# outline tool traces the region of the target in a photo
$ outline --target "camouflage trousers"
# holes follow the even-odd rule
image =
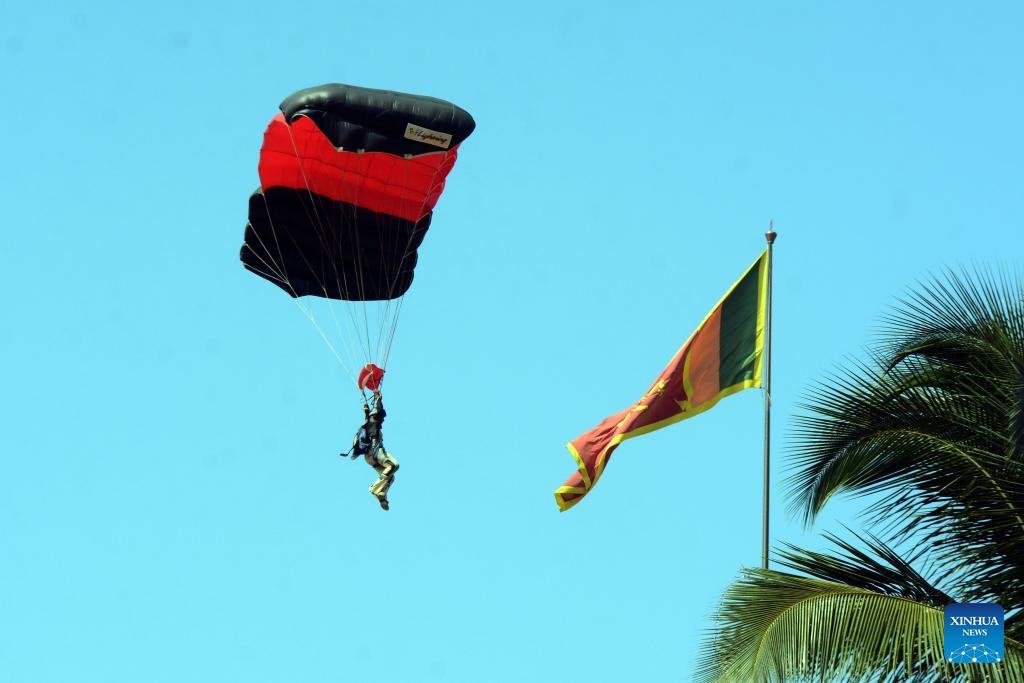
[[[378,474],[378,479],[369,487],[369,491],[379,499],[386,499],[389,490],[394,481],[395,475],[399,468],[399,463],[393,456],[384,449],[382,444],[374,444],[364,457],[366,461]]]

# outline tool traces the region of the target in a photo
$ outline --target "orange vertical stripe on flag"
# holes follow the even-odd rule
[[[687,388],[691,406],[696,407],[716,397],[720,391],[720,338],[722,315],[722,308],[714,309],[697,335],[692,344],[687,364],[687,377],[689,381]]]

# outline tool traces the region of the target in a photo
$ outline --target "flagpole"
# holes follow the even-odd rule
[[[769,230],[765,234],[767,245],[767,275],[765,341],[764,413],[763,494],[762,547],[762,569],[768,569],[769,545],[770,458],[770,419],[771,397],[771,338],[772,316],[772,264],[773,244],[777,236],[770,221]]]

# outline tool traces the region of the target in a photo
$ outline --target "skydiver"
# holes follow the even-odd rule
[[[399,468],[399,462],[385,450],[383,443],[382,424],[386,414],[379,388],[373,392],[373,408],[363,402],[364,421],[354,437],[351,458],[355,459],[360,455],[364,455],[366,461],[379,475],[377,480],[369,488],[370,493],[376,497],[384,511],[389,509],[387,494],[394,481],[395,475]]]

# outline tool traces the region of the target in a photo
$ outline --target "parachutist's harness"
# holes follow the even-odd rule
[[[365,417],[363,422],[353,439],[352,447],[346,455],[350,454],[353,459],[361,455],[365,456],[369,464],[380,473],[387,465],[388,458],[384,449],[381,429],[386,413],[382,401],[378,399],[372,409],[365,402],[363,408]]]
[[[372,454],[378,447],[382,448],[381,424],[384,416],[378,415],[376,407],[372,412],[364,404],[365,419],[353,439],[352,451],[354,456]]]

